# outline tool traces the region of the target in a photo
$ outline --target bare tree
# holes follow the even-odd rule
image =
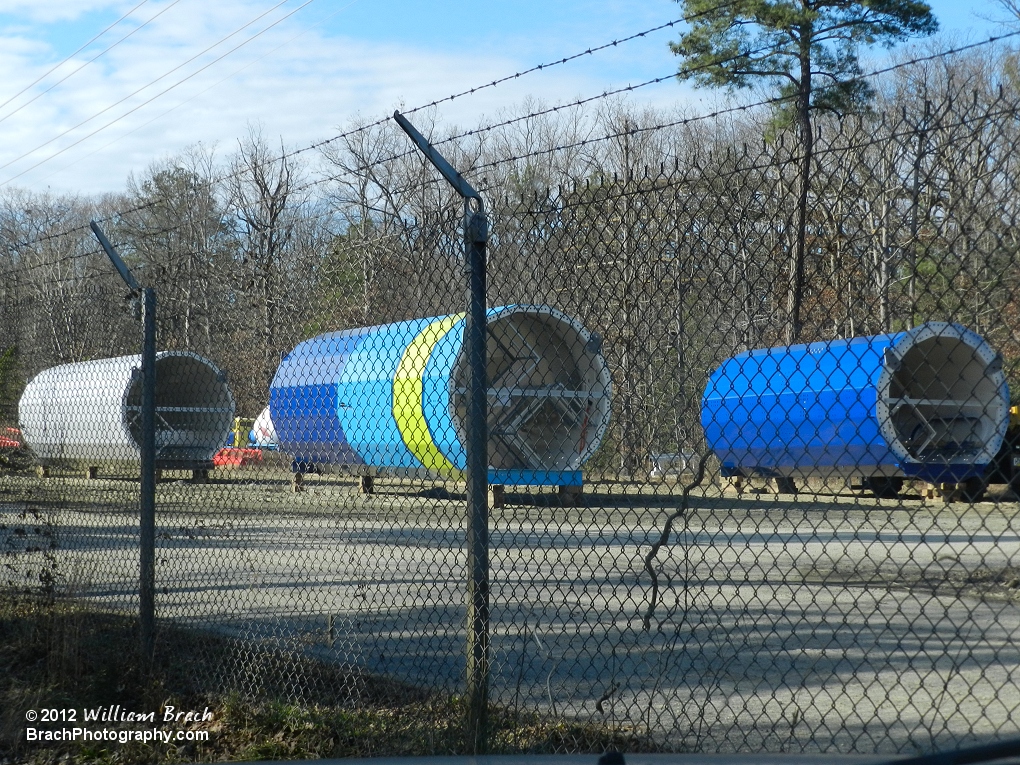
[[[300,169],[281,147],[278,155],[271,150],[258,127],[250,127],[248,136],[240,142],[238,151],[232,162],[228,185],[231,207],[238,220],[238,283],[244,308],[239,317],[252,331],[248,347],[252,362],[249,375],[259,390],[266,391],[278,364],[284,338],[290,335],[281,325],[292,323],[294,317],[282,315],[289,298],[288,273],[292,266],[290,258],[295,242],[295,230],[298,225],[298,198],[294,195]]]
[[[125,255],[137,263],[143,280],[159,290],[159,344],[165,348],[184,348],[210,354],[214,349],[214,335],[228,312],[229,275],[234,260],[235,240],[224,202],[215,183],[215,159],[212,151],[200,146],[152,165],[141,179],[128,178],[129,209],[117,222],[117,233],[125,243]]]

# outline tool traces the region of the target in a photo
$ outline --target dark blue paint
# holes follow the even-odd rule
[[[360,465],[366,463],[349,444],[338,415],[337,384],[350,357],[366,337],[378,328],[371,327],[322,335],[301,343],[283,359],[270,387],[270,412],[281,447],[292,454],[296,464],[339,464]]]

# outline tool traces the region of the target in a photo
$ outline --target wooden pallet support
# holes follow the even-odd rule
[[[780,495],[791,494],[798,494],[798,488],[793,478],[787,477],[777,477],[772,480],[776,493]]]
[[[944,483],[928,484],[922,493],[923,498],[927,500],[936,500],[940,499],[946,503],[951,503],[958,499],[960,491],[960,485],[956,483]]]
[[[558,493],[560,500],[563,505],[574,507],[580,506],[583,492],[583,486],[558,486]]]
[[[374,476],[368,475],[361,475],[359,483],[360,493],[364,495],[373,495],[375,490],[374,487]]]
[[[720,487],[723,494],[733,493],[739,496],[743,494],[745,489],[745,479],[739,475],[732,477],[724,477],[720,478]]]
[[[489,505],[491,509],[501,509],[505,507],[505,485],[489,485],[488,495]]]

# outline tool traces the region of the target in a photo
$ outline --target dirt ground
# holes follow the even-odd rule
[[[912,486],[897,500],[878,500],[840,486],[810,485],[798,495],[776,495],[764,484],[734,495],[713,482],[694,491],[686,508],[680,498],[682,482],[592,482],[578,507],[563,506],[554,491],[507,490],[505,507],[490,512],[491,693],[509,706],[640,726],[677,748],[889,751],[955,744],[1016,729],[1020,664],[1020,505],[1001,492],[976,505],[928,498]],[[464,668],[465,536],[463,487],[453,484],[377,478],[374,495],[362,495],[357,477],[312,474],[296,494],[285,468],[215,472],[207,483],[192,483],[186,473],[165,475],[157,495],[157,617],[340,663],[433,688],[462,688]],[[51,571],[53,586],[110,609],[137,608],[137,484],[127,477],[27,476],[0,476],[0,541],[6,562],[22,572]]]

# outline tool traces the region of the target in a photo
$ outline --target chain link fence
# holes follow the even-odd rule
[[[885,75],[870,114],[816,117],[809,189],[801,196],[799,141],[761,109],[740,109],[705,120],[638,112],[621,103],[525,120],[436,144],[482,193],[490,219],[487,332],[489,495],[489,697],[494,709],[591,726],[639,747],[670,751],[923,751],[1016,734],[1020,568],[1015,464],[1020,431],[1008,392],[1020,382],[1017,147],[1020,103],[1008,50],[932,60]],[[393,125],[368,125],[324,146],[315,165],[276,156],[254,135],[225,169],[200,152],[156,166],[121,198],[91,202],[7,194],[0,288],[0,542],[7,593],[41,589],[103,612],[139,613],[140,326],[135,307],[85,224],[97,217],[140,282],[157,290],[155,615],[157,654],[175,629],[193,632],[222,690],[303,700],[331,697],[356,708],[382,677],[413,693],[456,695],[465,692],[468,581],[465,464],[467,390],[462,203]],[[586,742],[565,736],[552,748],[578,752]]]

